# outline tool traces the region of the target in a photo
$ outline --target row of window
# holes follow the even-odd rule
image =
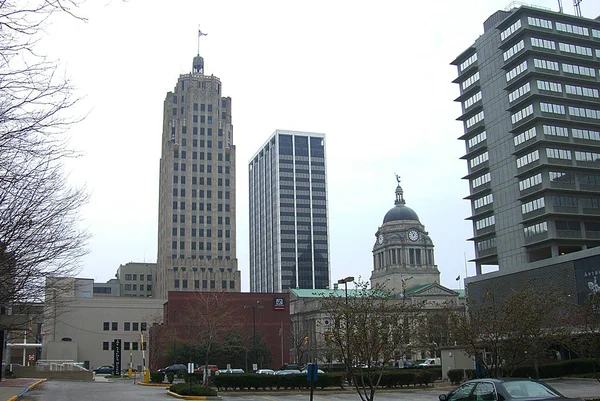
[[[198,155],[200,156],[200,160],[205,160],[205,155],[207,160],[212,161],[212,152],[202,152],[192,151],[192,160],[198,160]],[[181,158],[182,159],[187,159],[187,150],[178,151],[180,150],[174,150],[174,158],[177,159]],[[223,153],[219,152],[217,154],[217,161],[223,161]],[[226,151],[224,160],[227,162],[230,162],[230,153]]]
[[[471,159],[470,160],[470,167],[473,168],[478,165],[488,160],[489,160],[489,155],[487,151]]]
[[[496,247],[496,239],[497,238],[494,237],[486,239],[485,240],[477,241],[476,246],[477,246],[477,250],[481,252],[482,251]]]
[[[204,173],[206,168],[206,173],[212,173],[212,165],[210,164],[205,165],[203,164],[198,165],[194,163],[192,166],[192,172],[199,172]],[[178,164],[180,163],[175,162],[173,166],[173,170],[176,171],[180,170],[184,172],[186,171],[186,164],[184,163]],[[223,166],[218,165],[218,174],[223,174]],[[225,174],[228,175],[230,174],[230,166],[225,166]]]
[[[465,110],[477,102],[482,99],[482,92],[480,91],[474,95],[466,100],[463,105]]]
[[[461,83],[463,91],[472,85],[479,80],[480,76],[479,71],[477,72]]]
[[[520,191],[523,191],[529,188],[542,183],[542,175],[543,174],[539,173],[535,175],[524,179],[519,182],[519,187]]]
[[[460,64],[459,68],[461,72],[471,65],[475,62],[477,61],[477,53],[475,53],[472,55],[463,62]]]
[[[469,148],[471,148],[476,145],[486,140],[487,136],[486,131],[484,131],[469,139],[468,144]]]
[[[528,202],[524,204],[522,204],[522,214],[530,213],[531,212],[542,208],[545,207],[545,201],[543,197],[542,198],[536,199]]]
[[[472,188],[476,188],[486,183],[491,181],[491,175],[489,172],[472,180]]]
[[[177,236],[184,237],[186,236],[186,231],[185,227],[179,227],[179,231],[177,227],[172,227],[172,236],[175,237]],[[200,229],[194,228],[190,229],[191,237],[204,237],[204,229],[200,228]],[[212,237],[212,229],[207,227],[206,232],[206,237]],[[218,229],[217,233],[217,237],[222,238],[223,236],[223,230]],[[230,230],[225,230],[225,238],[230,238]],[[211,223],[211,216],[206,216],[207,224],[210,225]],[[200,224],[204,224],[203,223],[204,216],[199,216]],[[226,216],[225,220],[227,223],[230,219]],[[219,225],[221,220],[219,215]]]
[[[208,288],[212,289],[216,289],[216,280],[201,280],[202,287],[200,287],[200,280],[194,280],[193,283],[194,289],[208,289]],[[184,289],[188,289],[188,280],[184,279],[182,280],[178,279],[174,279],[174,288],[179,289],[179,288]],[[226,281],[228,280],[221,280],[221,289],[227,289],[229,283],[229,289],[235,289],[235,280]]]
[[[482,207],[493,202],[493,195],[491,194],[489,194],[477,199],[473,202],[475,210],[476,209]]]
[[[521,120],[531,115],[532,115],[534,110],[533,105],[532,106],[531,104],[526,107],[511,115],[511,120],[512,124],[515,124]]]
[[[514,141],[514,145],[517,146],[520,144],[525,142],[532,138],[536,137],[536,127],[533,127],[515,136]]]
[[[205,249],[204,242],[198,242],[198,244],[194,241],[190,243],[190,249],[193,251],[197,250],[204,251]],[[172,250],[184,250],[187,248],[185,247],[186,241],[179,241],[179,249],[178,246],[178,241],[172,241]],[[224,247],[223,246],[223,243],[219,242],[217,244],[217,250],[222,252],[224,248],[225,251],[231,251],[231,246],[229,242],[226,242]],[[210,251],[213,250],[212,242],[206,242],[206,251]]]
[[[139,347],[139,343],[137,342],[123,342],[122,345],[123,346],[123,350],[128,351],[135,351],[140,350]],[[114,351],[114,342],[103,341],[102,345],[102,349],[105,351],[110,350],[110,351]],[[146,350],[147,348],[146,342],[141,343],[141,350]]]
[[[192,254],[186,257],[190,258],[194,260],[196,259],[205,260],[203,259],[209,260],[213,260],[211,259],[218,260],[231,260],[230,256],[224,256],[226,257],[219,256],[215,256],[214,258],[210,255],[200,255]],[[186,255],[182,254],[178,255],[176,254],[172,254],[172,259],[185,259]]]
[[[125,281],[137,281],[138,279],[138,274],[125,273]],[[150,274],[145,275],[143,274],[139,274],[139,279],[140,281],[144,281],[145,278],[146,280],[147,281],[152,281],[152,275]]]
[[[517,99],[530,92],[530,84],[528,81],[527,83],[523,85],[517,89],[511,92],[508,97],[509,98],[509,102],[512,102]]]
[[[519,75],[526,70],[527,70],[527,60],[523,62],[514,68],[513,69],[506,73],[506,78],[507,82],[509,82],[517,76]]]
[[[123,327],[123,331],[147,331],[147,322],[124,322]],[[103,322],[103,331],[119,331],[119,322]]]
[[[510,36],[520,28],[521,28],[522,24],[520,19],[514,23],[506,29],[500,33],[501,42],[502,41],[503,41]]]
[[[467,120],[465,124],[467,129],[484,119],[484,111],[481,111],[472,117]]]
[[[490,226],[495,225],[495,216],[493,215],[476,221],[476,229],[479,230]]]
[[[524,49],[524,40],[521,40],[514,45],[506,51],[503,54],[504,61],[506,61],[511,58],[520,51]]]
[[[124,290],[127,291],[137,291],[138,289],[138,285],[136,284],[124,284]],[[143,284],[139,284],[139,291],[152,291],[152,285],[150,284],[145,285]]]
[[[576,176],[572,173],[552,171],[549,174],[549,178],[551,182],[574,184]],[[528,177],[519,182],[519,189],[522,191],[531,187],[542,183],[542,174],[540,173],[533,176]],[[583,174],[578,176],[580,184],[596,186],[600,186],[600,175]],[[597,159],[600,155],[596,154]]]

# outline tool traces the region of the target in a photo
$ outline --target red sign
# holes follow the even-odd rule
[[[29,355],[28,358],[29,361],[34,361],[35,358],[34,355]]]

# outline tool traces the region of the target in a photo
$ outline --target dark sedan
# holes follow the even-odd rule
[[[176,373],[181,371],[183,372],[187,372],[187,366],[183,364],[176,364],[168,366],[165,368],[157,370],[162,373],[171,373],[169,372]]]
[[[112,366],[107,365],[103,365],[92,370],[97,374],[112,374],[114,370]]]
[[[488,401],[513,400],[534,401],[549,400],[553,401],[566,400],[571,400],[584,401],[580,399],[571,399],[564,396],[548,385],[544,383],[527,379],[478,379],[468,381],[459,386],[454,390],[446,394],[439,395],[439,401]]]

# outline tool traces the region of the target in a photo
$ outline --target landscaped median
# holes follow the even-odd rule
[[[9,399],[8,401],[15,401],[24,395],[24,394],[33,389],[40,384],[46,381],[47,379],[43,378],[45,379],[41,379],[38,381],[29,386],[20,393],[17,395],[10,398]]]

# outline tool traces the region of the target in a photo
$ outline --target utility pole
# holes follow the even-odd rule
[[[256,301],[256,305],[248,305],[244,306],[244,309],[252,309],[253,325],[253,369],[251,370],[257,370],[255,369],[254,368],[254,364],[258,364],[256,352],[256,309],[262,309],[265,307],[262,305],[258,305],[260,301]],[[257,368],[258,370],[258,365]]]

